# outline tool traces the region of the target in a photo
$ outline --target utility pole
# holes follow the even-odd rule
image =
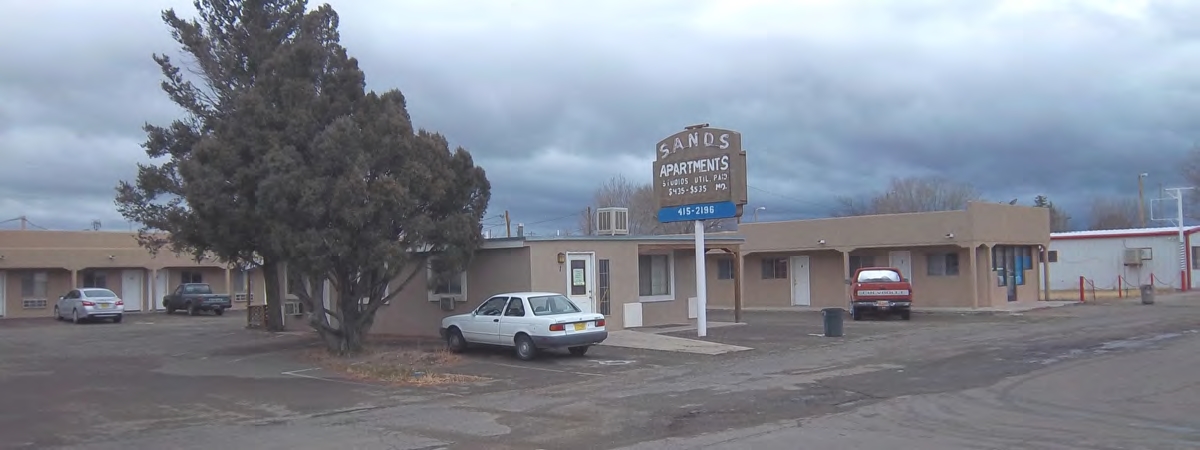
[[[508,238],[512,238],[511,227],[511,223],[509,214],[508,210],[506,210],[504,216],[506,224],[506,234]]]
[[[1190,281],[1188,275],[1189,270],[1188,251],[1185,233],[1183,210],[1183,191],[1195,189],[1194,187],[1177,187],[1175,188],[1167,188],[1166,191],[1170,192],[1170,197],[1176,200],[1177,206],[1177,216],[1175,219],[1178,229],[1178,239],[1180,247],[1179,253],[1180,261],[1180,274],[1181,290],[1186,291],[1190,290]]]
[[[1138,197],[1139,201],[1138,206],[1138,215],[1141,228],[1146,228],[1144,192],[1144,180],[1148,175],[1148,173],[1140,173],[1138,176]]]
[[[587,218],[586,232],[588,236],[593,235],[593,221],[592,210],[589,205],[586,210]]]

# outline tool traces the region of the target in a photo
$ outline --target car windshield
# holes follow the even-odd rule
[[[211,294],[211,289],[209,285],[203,284],[192,284],[190,285],[185,285],[184,290],[185,293],[194,294]]]
[[[865,270],[860,272],[857,279],[858,282],[900,282],[901,280],[900,274],[891,270]]]
[[[93,298],[111,298],[116,297],[116,294],[109,290],[105,289],[87,289],[82,291],[86,297]]]
[[[533,311],[534,315],[539,316],[579,313],[581,310],[576,305],[563,295],[546,295],[540,296],[529,297],[528,302]]]

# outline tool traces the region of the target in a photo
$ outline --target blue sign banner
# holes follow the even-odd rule
[[[718,202],[714,203],[708,203],[676,206],[661,208],[658,214],[658,219],[661,223],[732,218],[736,216],[737,208],[735,203],[731,202]]]

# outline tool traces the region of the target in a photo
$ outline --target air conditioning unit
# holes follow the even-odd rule
[[[629,235],[629,212],[628,208],[618,207],[597,208],[596,227],[596,235]]]
[[[446,311],[453,311],[455,308],[457,302],[455,301],[454,297],[439,297],[439,303],[441,310]]]
[[[284,314],[290,316],[299,316],[303,314],[303,308],[300,302],[284,302]]]

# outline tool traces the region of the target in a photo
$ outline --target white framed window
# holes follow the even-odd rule
[[[664,301],[673,301],[674,299],[673,254],[643,254],[638,256],[639,284],[639,300],[643,302]]]
[[[444,277],[437,277],[433,268],[433,261],[427,264],[426,282],[429,301],[434,302],[440,301],[441,297],[453,297],[458,301],[466,301],[467,283],[467,276],[466,271],[461,271],[456,274]]]
[[[733,257],[721,257],[717,259],[717,280],[732,280],[734,277],[734,261]]]
[[[762,261],[762,279],[788,279],[788,258],[764,258]]]
[[[959,273],[959,255],[956,253],[932,253],[927,255],[927,276],[957,276]]]
[[[46,272],[23,272],[21,275],[21,280],[22,298],[28,300],[47,300],[48,276]]]
[[[88,271],[83,274],[83,288],[107,288],[107,273],[98,271]]]

